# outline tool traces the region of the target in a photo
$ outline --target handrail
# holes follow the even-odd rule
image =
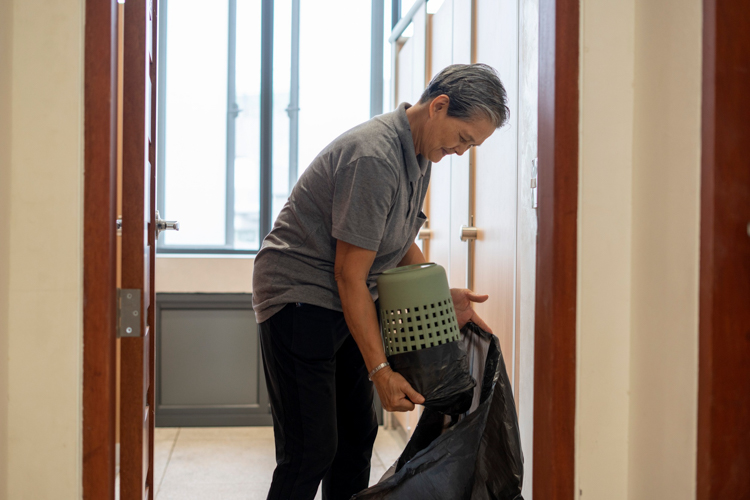
[[[399,21],[394,27],[388,40],[391,44],[395,42],[402,34],[408,25],[412,22],[413,18],[416,14],[419,9],[427,0],[417,0],[414,4],[410,9]]]

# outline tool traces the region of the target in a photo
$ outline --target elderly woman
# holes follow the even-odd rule
[[[254,310],[259,324],[262,353],[274,424],[277,463],[268,499],[313,499],[322,479],[323,499],[345,499],[368,486],[371,454],[378,424],[373,407],[373,381],[384,408],[390,411],[409,411],[424,400],[403,377],[388,368],[376,312],[376,279],[384,270],[426,261],[414,238],[427,217],[421,211],[430,179],[431,163],[481,144],[507,120],[506,92],[495,71],[487,65],[451,65],[434,77],[416,105],[402,104],[394,111],[374,118],[338,137],[317,156],[298,181],[255,260],[253,283]],[[452,289],[452,297],[460,327],[470,320],[489,330],[470,304],[488,299],[464,289]]]

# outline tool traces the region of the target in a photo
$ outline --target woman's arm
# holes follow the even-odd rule
[[[403,259],[399,262],[398,267],[414,264],[418,264],[427,262],[421,250],[418,245],[414,242],[409,249]]]
[[[345,319],[351,333],[364,359],[368,372],[386,361],[375,306],[367,286],[367,279],[377,252],[364,249],[339,240],[337,244],[334,271]],[[420,404],[424,402],[424,398],[412,388],[410,384],[399,374],[387,367],[378,371],[372,378],[384,408],[390,411],[407,411],[414,408],[414,403]]]

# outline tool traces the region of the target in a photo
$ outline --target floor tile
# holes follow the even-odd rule
[[[399,458],[405,447],[404,441],[396,430],[384,430],[380,428],[374,446],[374,453],[380,460],[386,469],[392,465]]]
[[[180,429],[175,427],[158,427],[154,429],[154,441],[155,443],[163,441],[174,441]]]
[[[252,483],[270,481],[275,465],[273,445],[257,441],[211,441],[207,440],[183,441],[179,438],[175,446],[162,482],[162,489],[166,489],[178,484]]]
[[[379,467],[380,468],[384,468],[385,466],[381,460],[375,449],[373,449],[373,452],[371,458],[371,468]]]
[[[155,484],[158,500],[190,500],[194,498],[205,500],[265,499],[269,488],[275,464],[275,451],[272,427],[221,427],[217,428],[160,428],[155,438]],[[386,471],[397,459],[404,447],[404,443],[397,431],[386,431],[381,428],[375,442],[371,470],[370,485],[377,483]],[[316,499],[322,498],[319,490]]]
[[[381,478],[386,471],[386,468],[382,466],[371,467],[371,473],[370,477],[369,486],[371,486],[379,482]]]
[[[195,428],[181,428],[180,432],[179,439],[185,441],[208,440],[234,440],[238,439],[259,440],[269,440],[273,441],[273,428],[269,426],[261,427],[217,427]]]
[[[162,489],[156,497],[156,500],[265,500],[271,482],[267,483],[214,483],[183,485],[176,485],[168,489]]]
[[[159,441],[155,440],[154,445],[154,486],[158,492],[161,482],[167,467],[174,443],[174,440],[161,440]]]

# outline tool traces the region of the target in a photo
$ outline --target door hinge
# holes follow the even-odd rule
[[[130,337],[140,337],[142,320],[141,313],[141,289],[121,289],[117,288],[117,310],[118,314],[117,323],[117,338]]]

